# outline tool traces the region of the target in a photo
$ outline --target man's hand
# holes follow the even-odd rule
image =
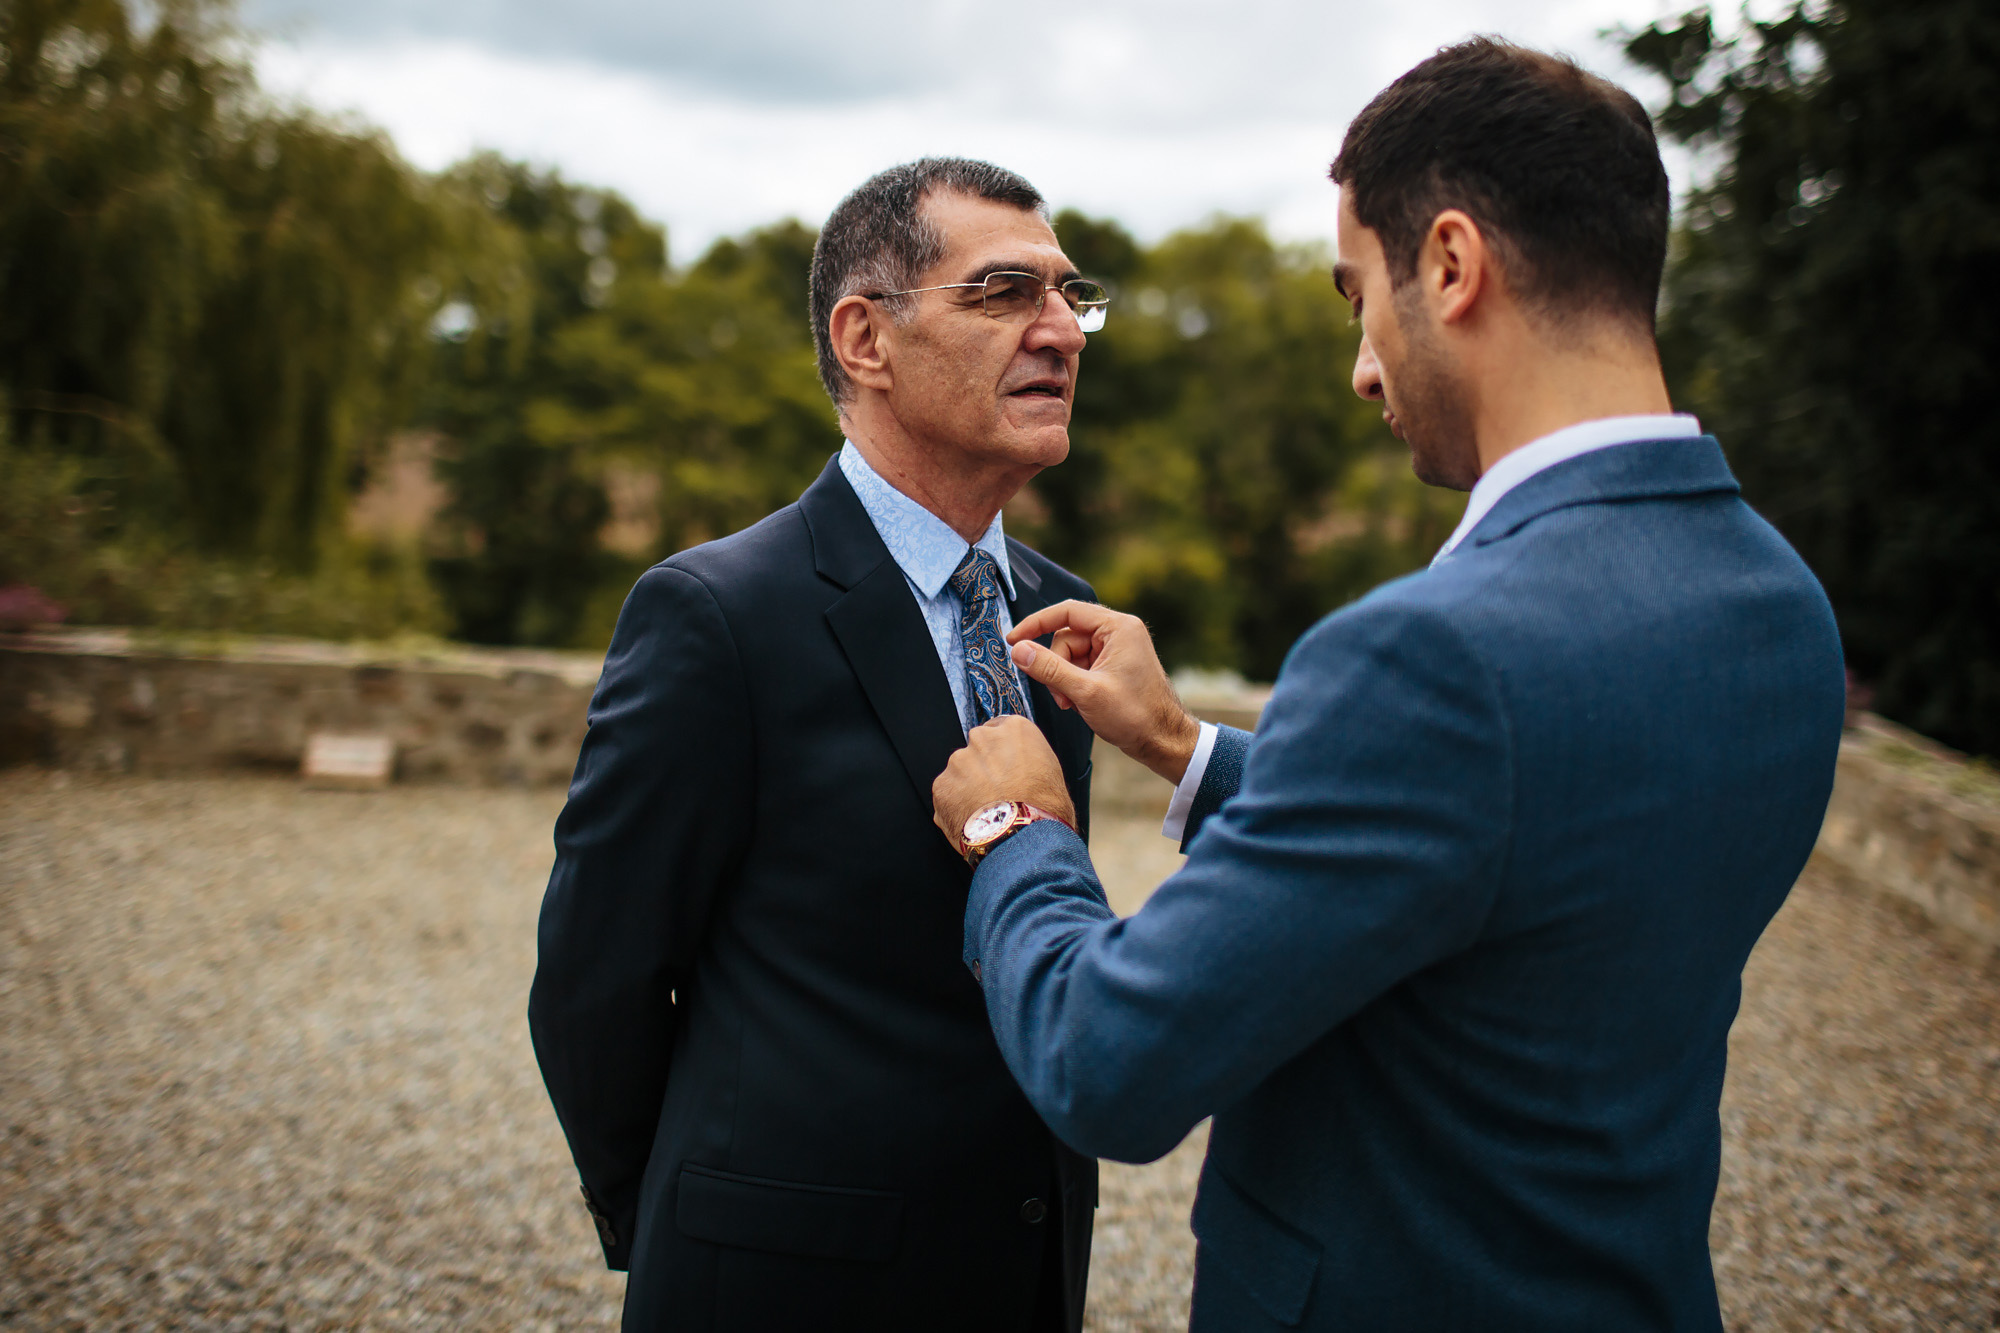
[[[1010,715],[995,718],[971,730],[966,746],[955,753],[933,785],[934,821],[958,850],[966,821],[973,814],[1005,800],[1025,802],[1062,818],[1074,829],[1077,817],[1067,790],[1060,764],[1038,727],[1022,716]]]
[[[1027,616],[1009,635],[1015,663],[1024,673],[1047,685],[1060,707],[1076,709],[1093,732],[1171,783],[1178,784],[1186,771],[1199,738],[1199,724],[1185,709],[1162,668],[1145,625],[1136,617],[1072,599]],[[1052,649],[1028,641],[1053,632]]]

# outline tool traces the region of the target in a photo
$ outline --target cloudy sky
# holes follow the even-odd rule
[[[267,89],[383,126],[412,161],[436,169],[479,147],[558,167],[574,180],[615,187],[668,227],[675,260],[688,260],[712,239],[793,214],[815,225],[846,191],[879,167],[932,152],[986,157],[1027,174],[1055,204],[1117,217],[1148,240],[1219,211],[1264,216],[1286,238],[1330,237],[1335,196],[1323,174],[1346,123],[1375,90],[1443,42],[1483,31],[1566,52],[1655,102],[1656,94],[1598,33],[1687,9],[1692,0],[1406,0],[1330,3],[1295,0],[1065,0],[1037,7],[950,0],[246,0],[245,18],[266,35],[256,65]]]

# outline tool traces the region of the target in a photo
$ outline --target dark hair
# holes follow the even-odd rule
[[[1023,177],[989,163],[959,158],[926,158],[885,170],[866,181],[835,208],[821,230],[814,251],[810,275],[809,308],[821,381],[837,406],[845,403],[853,386],[832,351],[828,325],[833,306],[849,295],[914,288],[920,275],[943,259],[947,240],[926,218],[922,205],[936,191],[956,192],[1048,215],[1044,199]],[[902,319],[910,303],[905,299],[888,303],[892,317]]]
[[[1380,92],[1351,124],[1329,175],[1349,193],[1358,219],[1380,235],[1393,282],[1400,287],[1413,279],[1422,243],[1438,213],[1456,207],[1474,218],[1497,250],[1509,283],[1525,303],[1556,319],[1588,311],[1639,320],[1652,330],[1667,247],[1671,195],[1651,120],[1634,96],[1563,58],[1481,36],[1440,50]]]

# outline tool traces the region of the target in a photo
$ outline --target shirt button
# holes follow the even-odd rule
[[[1031,1225],[1043,1222],[1047,1214],[1047,1205],[1039,1198],[1030,1198],[1021,1205],[1020,1214],[1022,1221]]]

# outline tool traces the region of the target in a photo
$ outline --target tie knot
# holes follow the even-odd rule
[[[948,584],[965,605],[971,605],[977,601],[1003,598],[997,563],[989,553],[975,547],[969,550],[948,580]]]

